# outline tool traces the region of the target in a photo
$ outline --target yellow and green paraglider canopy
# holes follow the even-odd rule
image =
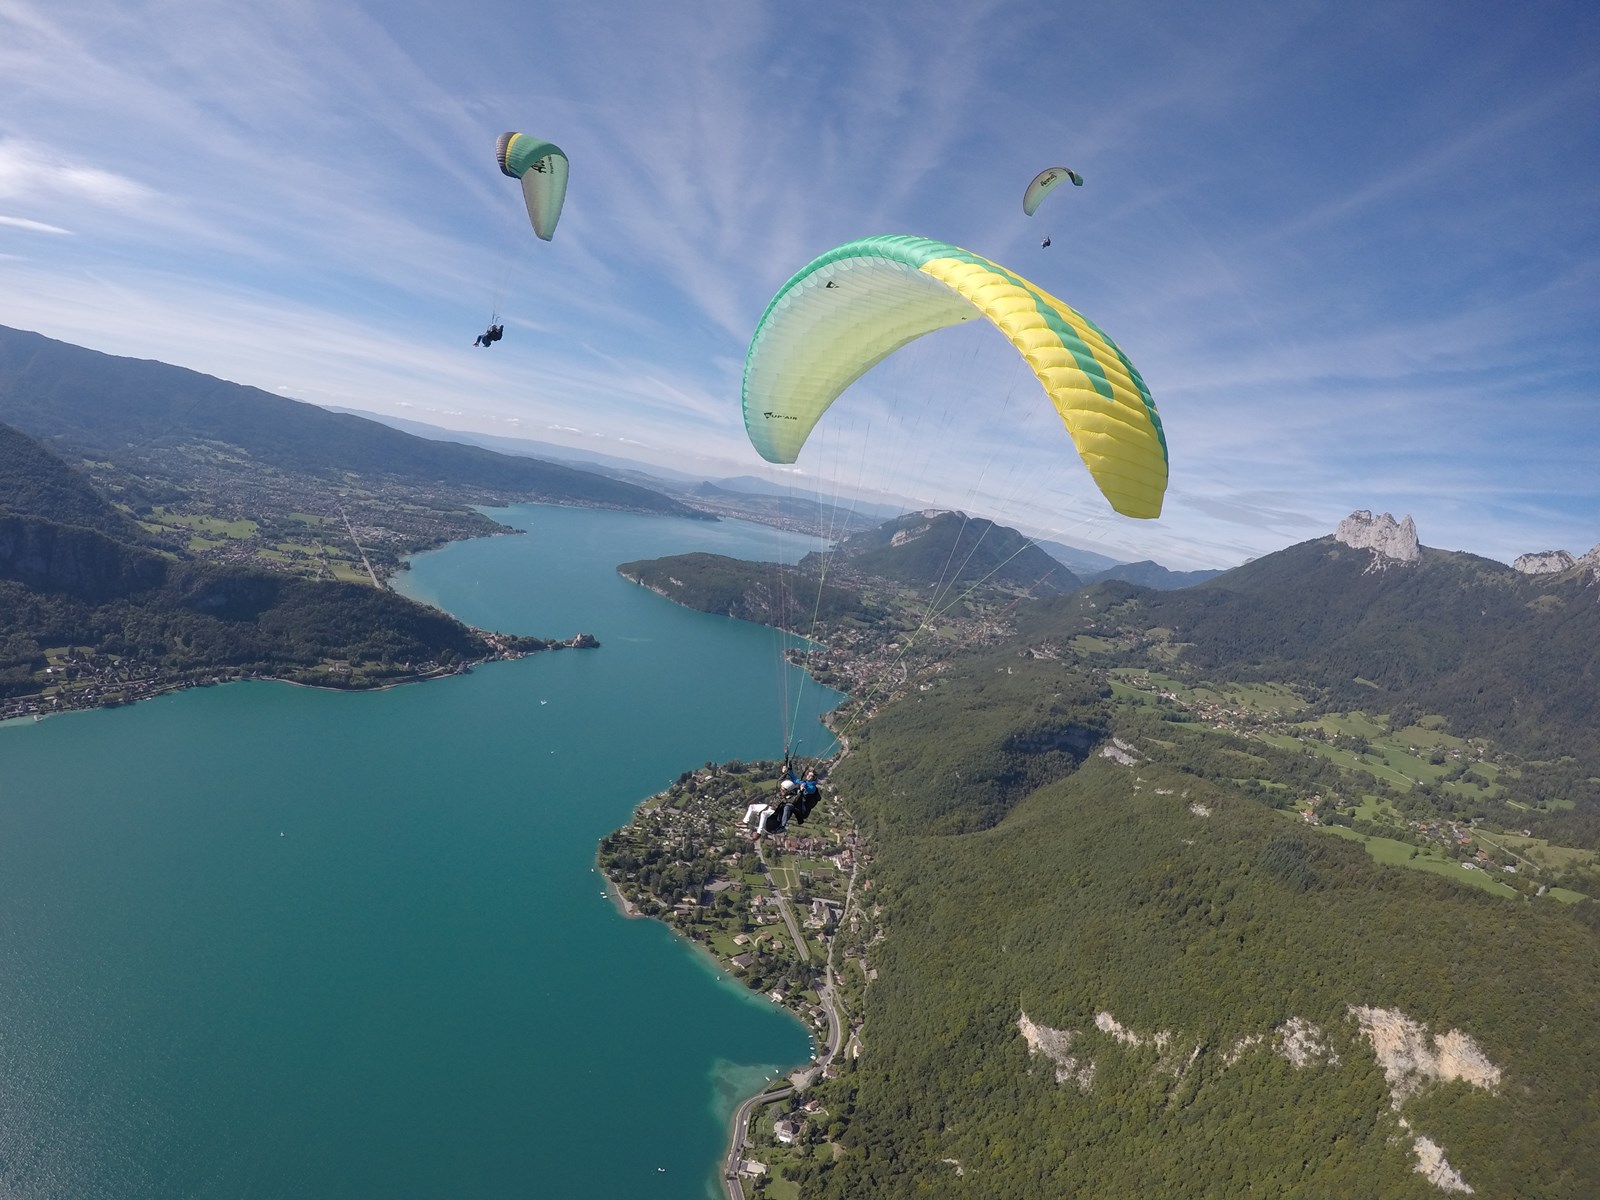
[[[1169,474],[1167,446],[1159,415],[1142,377],[1114,342],[1073,308],[999,265],[947,243],[909,236],[880,236],[851,242],[824,253],[791,278],[772,299],[754,332],[745,362],[742,391],[744,423],[752,445],[768,462],[792,463],[824,412],[856,379],[896,350],[926,334],[982,315],[999,328],[1030,366],[1060,416],[1092,478],[1115,510],[1135,518],[1159,517]]]
[[[568,160],[560,148],[549,142],[519,132],[506,132],[498,138],[496,150],[498,164],[505,175],[520,180],[530,220],[538,237],[547,241],[551,240],[561,214],[568,180]]]

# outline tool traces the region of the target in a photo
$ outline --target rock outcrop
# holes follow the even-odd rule
[[[1114,736],[1107,745],[1102,746],[1100,754],[1123,765],[1134,765],[1138,760],[1137,756],[1138,752],[1134,746]]]
[[[1392,560],[1404,563],[1416,562],[1420,557],[1420,548],[1413,519],[1409,514],[1398,524],[1390,513],[1385,512],[1375,518],[1369,510],[1358,510],[1342,521],[1335,532],[1335,540],[1353,548],[1372,550],[1379,560]]]
[[[1297,1068],[1304,1068],[1317,1062],[1325,1062],[1336,1067],[1340,1062],[1339,1056],[1329,1043],[1323,1031],[1316,1024],[1297,1016],[1290,1018],[1274,1032],[1274,1049],[1284,1058]]]
[[[1028,1046],[1030,1055],[1041,1054],[1055,1064],[1055,1078],[1057,1083],[1073,1082],[1085,1094],[1091,1089],[1096,1069],[1094,1063],[1087,1058],[1072,1053],[1073,1044],[1079,1034],[1073,1030],[1060,1030],[1036,1024],[1023,1011],[1017,1022],[1018,1028]]]
[[[1584,569],[1588,574],[1588,579],[1592,582],[1600,582],[1600,545],[1597,545],[1576,560],[1576,565]]]
[[[1470,1037],[1456,1029],[1437,1036],[1397,1010],[1352,1006],[1350,1011],[1371,1043],[1390,1089],[1392,1106],[1398,1111],[1408,1098],[1430,1082],[1459,1080],[1491,1092],[1497,1089],[1501,1078],[1500,1069],[1490,1062]]]
[[[1475,1191],[1446,1160],[1441,1148],[1425,1136],[1416,1136],[1412,1146],[1417,1159],[1416,1172],[1423,1175],[1432,1184],[1442,1190],[1471,1194]]]
[[[1492,1093],[1498,1090],[1502,1074],[1469,1036],[1456,1029],[1436,1035],[1398,1010],[1352,1005],[1349,1010],[1370,1042],[1389,1088],[1391,1106],[1398,1115],[1409,1098],[1431,1083],[1459,1080]],[[1442,1190],[1472,1193],[1472,1189],[1445,1159],[1441,1148],[1422,1134],[1413,1134],[1413,1150],[1418,1160],[1415,1169]],[[1399,1124],[1410,1134],[1410,1123],[1402,1116]]]
[[[1512,564],[1513,568],[1521,573],[1533,575],[1554,573],[1568,570],[1575,566],[1578,561],[1566,550],[1551,550],[1542,552],[1524,554],[1516,558]]]
[[[1416,1161],[1413,1169],[1441,1191],[1469,1194],[1475,1190],[1448,1161],[1441,1145],[1415,1129],[1402,1110],[1424,1088],[1457,1080],[1495,1094],[1501,1086],[1502,1074],[1470,1037],[1456,1028],[1438,1035],[1396,1009],[1350,1006],[1348,1011],[1359,1027],[1358,1041],[1363,1037],[1371,1046],[1387,1083],[1388,1103],[1401,1136],[1408,1140]],[[1140,1032],[1123,1024],[1108,1011],[1095,1011],[1091,1028],[1056,1029],[1036,1023],[1023,1011],[1015,1022],[1031,1056],[1040,1055],[1053,1064],[1055,1081],[1090,1093],[1096,1077],[1096,1064],[1087,1053],[1092,1048],[1098,1056],[1115,1055],[1120,1048],[1159,1056],[1150,1071],[1182,1080],[1207,1047],[1205,1039],[1165,1030]],[[1300,1070],[1311,1068],[1338,1069],[1346,1062],[1334,1043],[1350,1048],[1354,1044],[1345,1033],[1327,1031],[1303,1017],[1291,1016],[1266,1031],[1243,1035],[1219,1055],[1222,1067],[1231,1067],[1249,1052],[1274,1052]]]

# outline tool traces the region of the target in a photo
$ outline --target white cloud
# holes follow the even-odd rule
[[[132,179],[86,163],[71,161],[50,153],[41,147],[12,138],[0,139],[0,200],[45,203],[81,201],[93,205],[115,209],[138,208],[158,198],[156,192]]]
[[[0,215],[0,225],[27,231],[61,235],[70,235],[71,231],[60,227],[29,219]]]

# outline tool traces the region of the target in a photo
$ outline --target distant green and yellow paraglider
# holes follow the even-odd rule
[[[1075,186],[1082,187],[1084,181],[1080,175],[1065,167],[1056,166],[1042,171],[1032,180],[1025,190],[1023,200],[1023,208],[1025,215],[1032,216],[1047,195],[1064,181],[1069,181]]]
[[[825,410],[861,375],[895,351],[927,333],[982,316],[999,328],[1030,366],[1060,416],[1092,478],[1115,510],[1131,517],[1159,517],[1168,478],[1167,447],[1159,415],[1142,377],[1115,343],[1073,308],[999,265],[944,242],[905,236],[882,236],[850,242],[825,253],[792,277],[773,297],[754,332],[745,362],[742,393],[745,426],[753,447],[769,462],[793,463]]]
[[[500,169],[505,175],[520,180],[530,220],[538,237],[547,241],[551,240],[562,211],[568,179],[568,160],[562,150],[553,144],[523,133],[506,132],[498,139],[496,153]]]

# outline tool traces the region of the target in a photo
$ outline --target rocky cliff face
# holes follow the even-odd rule
[[[1522,573],[1530,575],[1555,574],[1575,569],[1583,571],[1588,581],[1600,583],[1600,544],[1577,558],[1565,550],[1552,550],[1521,555],[1512,564],[1513,568]]]
[[[1408,515],[1399,523],[1387,512],[1376,517],[1368,510],[1358,510],[1342,521],[1335,532],[1336,540],[1353,548],[1373,550],[1380,565],[1388,565],[1385,559],[1408,564],[1420,559],[1420,549],[1413,518]]]
[[[1513,561],[1512,565],[1515,570],[1525,574],[1544,574],[1564,571],[1572,568],[1577,560],[1565,550],[1552,550],[1521,555]]]

